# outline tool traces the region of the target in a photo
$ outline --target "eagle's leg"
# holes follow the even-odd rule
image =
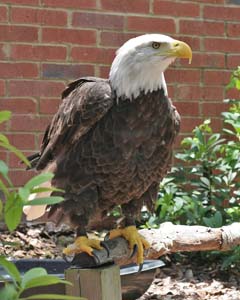
[[[67,256],[80,253],[80,252],[84,252],[91,256],[94,256],[94,252],[93,254],[94,249],[100,250],[103,249],[104,246],[100,240],[94,239],[89,239],[85,230],[82,226],[81,226],[77,228],[77,237],[74,243],[69,245],[68,247],[63,249],[63,254]]]
[[[132,257],[137,251],[137,259],[136,261],[139,266],[139,271],[141,270],[144,258],[144,249],[148,249],[150,246],[148,242],[139,234],[135,224],[134,215],[136,214],[136,210],[135,209],[134,213],[131,211],[134,206],[123,205],[122,208],[123,212],[125,215],[125,228],[115,229],[111,230],[108,235],[108,238],[111,239],[121,236],[125,238],[128,242],[129,244],[129,248],[130,248],[132,252]],[[129,207],[131,207],[131,210],[129,210]]]

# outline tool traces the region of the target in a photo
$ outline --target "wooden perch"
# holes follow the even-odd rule
[[[149,250],[145,252],[145,259],[156,259],[165,254],[183,251],[201,251],[212,250],[227,251],[237,245],[240,245],[240,223],[234,223],[230,225],[219,228],[212,228],[201,226],[197,226],[175,225],[169,222],[161,224],[160,229],[150,229],[152,230],[144,229],[138,231],[151,245]],[[128,244],[124,238],[118,238],[106,242],[110,250],[109,258],[105,249],[99,251],[95,251],[95,260],[83,253],[78,254],[72,263],[76,264],[82,266],[81,267],[98,265],[113,261],[119,265],[128,264],[135,261],[135,258],[130,259],[130,251],[128,247]]]

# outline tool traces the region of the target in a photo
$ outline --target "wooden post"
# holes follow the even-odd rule
[[[81,296],[89,300],[122,300],[121,293],[120,270],[117,265],[112,265],[110,266],[105,266],[93,269],[67,269],[65,272],[65,279],[73,284],[74,286],[66,285],[66,295],[73,296]]]

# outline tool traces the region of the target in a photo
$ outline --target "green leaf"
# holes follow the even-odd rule
[[[52,179],[54,175],[51,173],[42,173],[42,174],[35,176],[31,179],[25,184],[25,188],[30,189],[34,188],[46,182],[51,180]]]
[[[46,197],[38,198],[28,201],[25,202],[24,205],[51,205],[59,203],[63,201],[64,199],[63,197],[57,196],[53,196],[49,197]]]
[[[30,193],[29,189],[25,188],[26,187],[23,187],[19,188],[19,192],[18,190],[19,195],[23,201],[23,202],[27,201],[28,197],[29,197]]]
[[[208,178],[204,177],[200,177],[200,181],[202,182],[204,186],[209,187],[210,187],[210,182]]]
[[[8,139],[5,135],[1,134],[0,135],[0,141],[4,143],[5,144],[9,144],[9,140]]]
[[[20,150],[19,150],[15,147],[9,144],[7,144],[0,142],[0,147],[2,147],[12,152],[22,161],[28,166],[30,166],[30,163]]]
[[[0,111],[0,123],[2,123],[9,120],[11,117],[11,112],[9,111]]]
[[[7,260],[4,256],[0,256],[0,264],[6,271],[11,277],[15,285],[18,285],[21,281],[21,276],[18,270],[14,264],[14,263],[11,262]]]
[[[26,272],[23,277],[22,280],[21,287],[22,289],[26,289],[26,284],[27,284],[33,279],[38,278],[42,276],[46,276],[47,275],[47,271],[43,268],[42,268],[38,267],[40,268],[33,268]]]
[[[1,179],[0,181],[0,190],[2,190],[6,197],[7,196],[8,197],[9,196],[9,192],[7,187],[6,186],[2,181]]]
[[[222,225],[222,214],[220,212],[216,212],[212,217],[208,218],[205,218],[204,216],[203,220],[206,225],[210,227],[215,227],[213,228],[221,227]]]
[[[0,160],[0,172],[6,179],[6,177],[8,173],[8,169],[9,171],[8,167],[4,161]]]
[[[0,201],[0,219],[1,219],[3,211],[3,204],[1,200]]]
[[[67,284],[71,285],[71,283],[67,281],[63,280],[62,280],[56,276],[50,275],[45,275],[43,276],[35,277],[31,279],[26,282],[25,281],[24,289],[28,289],[30,288],[42,286],[46,286],[60,283]]]
[[[48,192],[64,192],[64,190],[52,187],[38,187],[31,189],[31,194],[39,193]]]
[[[4,209],[4,216],[6,224],[9,230],[12,231],[17,227],[21,220],[22,212],[22,207],[23,207],[21,199],[13,192],[7,198],[6,203]]]
[[[86,300],[86,298],[80,297],[71,296],[67,295],[63,295],[49,294],[38,294],[40,295],[36,295],[30,296],[26,298],[21,298],[18,300],[43,300],[47,299],[54,300],[81,300],[85,299]]]
[[[16,289],[13,284],[6,284],[0,291],[0,299],[3,300],[18,300],[18,294],[16,290]]]
[[[9,169],[5,162],[1,160],[0,161],[0,172],[6,180],[11,187],[12,185],[12,183],[8,176],[8,173]]]

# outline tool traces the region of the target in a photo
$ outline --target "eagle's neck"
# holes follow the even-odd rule
[[[111,86],[116,93],[117,97],[122,98],[128,98],[130,99],[137,98],[142,91],[146,94],[163,88],[165,96],[169,95],[168,94],[164,74],[164,70],[168,67],[163,65],[162,71],[157,63],[154,61],[150,62],[146,62],[142,61],[136,64],[136,60],[127,59],[118,55],[114,60],[112,64],[109,77]]]

